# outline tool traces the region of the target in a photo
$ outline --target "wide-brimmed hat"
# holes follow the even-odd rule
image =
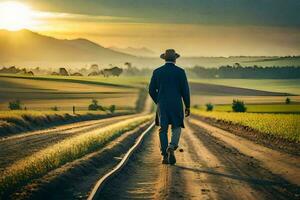
[[[168,49],[164,52],[166,53],[161,54],[160,58],[164,59],[165,60],[175,60],[180,57],[180,55],[176,53],[174,49]]]

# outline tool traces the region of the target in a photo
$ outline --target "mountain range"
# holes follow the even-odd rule
[[[125,48],[111,47],[109,48],[112,49],[112,50],[128,54],[140,57],[154,57],[158,55],[153,51],[145,47],[139,48],[129,47]]]
[[[23,30],[12,32],[13,31],[0,30],[0,64],[11,63],[19,63],[38,64],[43,65],[75,63],[92,62],[104,64],[117,64],[127,62],[132,62],[137,59],[135,56],[120,52],[107,48],[85,39],[73,39],[75,40],[58,39],[46,36],[27,30]]]
[[[14,31],[0,30],[0,66],[11,66],[13,65],[25,67],[83,67],[92,64],[97,64],[104,68],[111,65],[124,67],[124,62],[131,62],[133,66],[154,68],[162,65],[165,62],[159,58],[159,53],[158,55],[146,47],[144,48],[137,48],[129,47],[124,49],[116,47],[106,48],[96,43],[86,39],[74,39],[70,40],[64,39],[59,39],[43,35],[26,29],[18,31]],[[177,65],[185,67],[192,67],[196,65],[207,67],[217,67],[227,65],[232,65],[235,63],[239,63],[243,66],[251,66],[255,65],[262,66],[300,66],[300,57],[252,57],[244,56],[222,57],[185,57],[183,52],[178,52],[183,54],[178,60]]]

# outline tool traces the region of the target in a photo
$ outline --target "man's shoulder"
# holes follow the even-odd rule
[[[162,69],[163,71],[163,67],[166,65],[161,65],[163,66],[158,67],[153,70],[153,73],[157,73],[161,71]]]
[[[185,70],[182,68],[176,65],[175,66],[178,71],[184,72]]]

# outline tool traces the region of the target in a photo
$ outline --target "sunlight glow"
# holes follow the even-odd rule
[[[6,2],[0,3],[0,29],[6,29],[11,31],[15,31],[26,28],[30,28],[30,27],[33,23],[33,11],[26,5],[22,3],[10,1]]]

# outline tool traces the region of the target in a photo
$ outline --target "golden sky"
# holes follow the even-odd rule
[[[275,4],[268,7],[271,11],[267,11],[264,4],[254,5],[248,5],[249,1],[240,0],[244,5],[233,0],[229,0],[230,5],[224,4],[212,4],[205,0],[201,5],[198,1],[188,0],[190,7],[177,0],[172,0],[176,7],[168,9],[168,5],[153,6],[144,0],[139,1],[127,0],[112,0],[108,2],[99,0],[91,1],[29,1],[6,1],[0,0],[0,14],[0,28],[15,30],[26,28],[47,35],[59,38],[86,38],[107,47],[147,47],[158,54],[167,48],[174,48],[184,56],[200,56],[265,55],[293,55],[300,54],[300,18],[295,9],[300,8],[300,4],[295,1],[287,0],[285,7],[280,4],[280,0],[274,0]],[[134,2],[144,2],[144,5],[140,3],[134,6],[129,6]],[[274,12],[281,7],[281,13]],[[247,12],[254,12],[253,16]],[[292,14],[283,15],[288,12]],[[258,0],[252,2],[259,2]]]

